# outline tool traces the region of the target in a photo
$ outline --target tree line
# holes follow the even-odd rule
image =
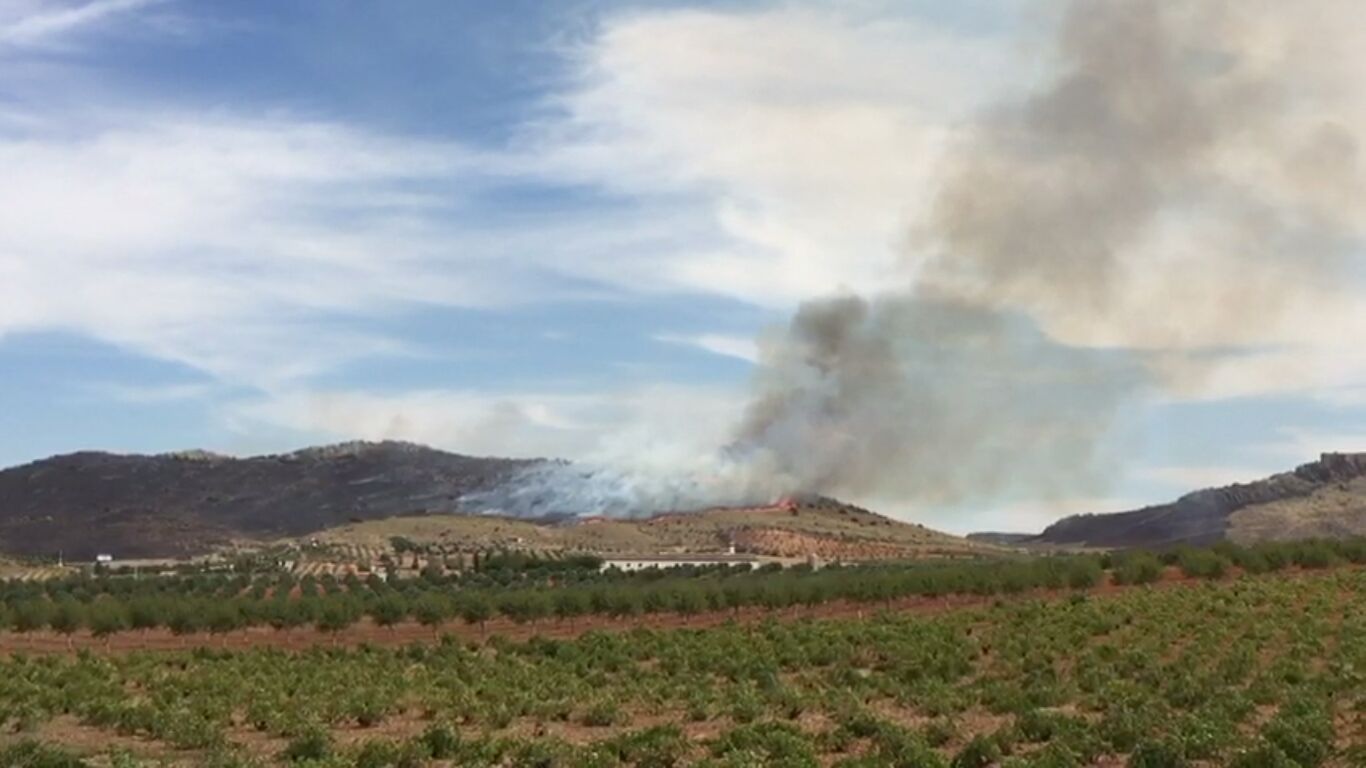
[[[1191,577],[1217,579],[1234,570],[1258,574],[1290,567],[1320,568],[1342,563],[1366,563],[1366,539],[1258,544],[1246,547],[1224,542],[1208,548],[1181,547],[1161,552],[1138,551],[935,562],[896,563],[822,567],[689,566],[632,573],[598,572],[593,560],[550,567],[529,558],[489,559],[489,570],[460,574],[430,574],[414,579],[387,579],[377,574],[296,578],[290,574],[145,578],[83,576],[42,583],[7,583],[0,587],[0,630],[27,632],[46,629],[68,634],[87,629],[99,637],[127,630],[166,628],[177,634],[226,632],[249,626],[270,626],[281,629],[309,626],[335,633],[366,619],[382,627],[412,621],[435,627],[456,619],[478,626],[498,616],[520,623],[552,618],[568,620],[583,616],[625,617],[665,613],[686,615],[754,607],[774,610],[839,601],[876,605],[914,596],[1009,595],[1036,589],[1089,589],[1109,578],[1118,584],[1133,585],[1157,582],[1170,567]]]

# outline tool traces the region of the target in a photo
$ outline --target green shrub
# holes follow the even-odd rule
[[[1310,715],[1274,718],[1263,727],[1261,735],[1270,744],[1276,747],[1297,764],[1305,768],[1314,768],[1326,761],[1333,751],[1334,730],[1331,721],[1324,716]]]
[[[1302,568],[1311,569],[1326,568],[1338,563],[1341,559],[1334,550],[1333,545],[1329,542],[1321,541],[1292,542],[1292,562]]]
[[[326,731],[320,728],[310,728],[290,741],[281,755],[282,759],[289,762],[317,761],[326,759],[332,754],[333,748],[332,739]]]
[[[451,727],[443,723],[433,723],[427,727],[419,737],[419,741],[423,746],[429,757],[441,760],[452,758],[458,753],[461,743],[459,736]]]
[[[875,754],[888,764],[896,766],[913,766],[917,768],[945,768],[947,763],[927,742],[913,734],[899,728],[881,730],[875,741]]]
[[[992,739],[981,734],[971,739],[957,754],[951,763],[952,768],[985,768],[1000,759],[1001,752],[996,742]]]
[[[1163,565],[1159,559],[1149,552],[1137,551],[1124,553],[1118,556],[1113,574],[1114,579],[1117,584],[1132,585],[1155,583],[1162,577]]]
[[[1010,758],[1002,763],[1003,768],[1080,768],[1084,763],[1076,753],[1066,746],[1059,743],[1052,743],[1039,750],[1025,757]]]
[[[605,727],[617,724],[623,720],[622,714],[616,703],[609,701],[600,701],[594,703],[587,709],[582,718],[583,724],[592,727]]]
[[[1229,763],[1230,768],[1301,768],[1299,763],[1289,757],[1276,745],[1267,743],[1262,743],[1254,747],[1241,751],[1235,755]]]
[[[1191,578],[1215,579],[1222,578],[1226,573],[1230,563],[1225,557],[1213,551],[1188,548],[1183,548],[1178,553],[1177,562],[1183,573]]]
[[[0,767],[7,768],[88,768],[89,764],[78,757],[58,747],[31,740],[23,740],[0,751]]]
[[[745,763],[800,768],[815,768],[819,763],[811,744],[805,735],[794,726],[784,723],[759,723],[735,727],[712,743],[710,752],[717,757],[742,758]]]
[[[1087,589],[1099,585],[1103,578],[1104,574],[1100,560],[1092,557],[1078,557],[1072,559],[1067,568],[1067,586],[1074,589]]]
[[[620,761],[638,768],[669,768],[682,764],[690,748],[690,743],[681,730],[675,726],[665,725],[625,733],[605,744]]]
[[[1159,741],[1145,741],[1138,744],[1130,755],[1127,765],[1131,768],[1184,768],[1187,764],[1183,751],[1177,744],[1164,740]]]
[[[352,763],[355,768],[393,768],[397,763],[400,757],[400,748],[392,742],[381,740],[372,740],[364,743],[356,753]]]
[[[952,721],[946,718],[937,718],[923,727],[922,734],[928,744],[935,747],[942,747],[958,736],[958,729]]]

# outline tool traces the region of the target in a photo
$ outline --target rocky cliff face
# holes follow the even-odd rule
[[[413,513],[458,511],[462,495],[491,488],[532,462],[463,456],[405,443],[344,443],[285,454],[237,459],[199,451],[150,456],[86,452],[60,456],[0,472],[0,552],[54,556],[60,551],[69,559],[90,559],[97,553],[111,553],[120,558],[178,556],[202,553],[233,540],[297,536],[344,523]]]
[[[1366,453],[1331,453],[1322,455],[1319,460],[1259,481],[1193,492],[1173,502],[1120,513],[1080,515],[1065,518],[1050,526],[1028,543],[1101,547],[1164,547],[1182,543],[1207,544],[1226,537],[1232,515],[1242,509],[1310,497],[1324,488],[1366,477]]]

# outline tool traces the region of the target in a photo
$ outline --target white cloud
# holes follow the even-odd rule
[[[119,402],[142,405],[207,399],[217,391],[218,387],[210,383],[190,383],[155,385],[132,385],[112,383],[90,385],[83,388],[93,397],[103,400],[114,400]]]
[[[480,306],[532,299],[548,279],[532,259],[516,260],[486,232],[461,231],[463,198],[453,192],[413,192],[457,177],[480,180],[477,157],[459,147],[396,139],[342,126],[285,119],[256,119],[166,113],[107,119],[74,136],[0,134],[0,197],[8,202],[0,211],[0,334],[55,328],[80,333],[144,354],[181,362],[231,382],[267,386],[306,377],[367,354],[410,354],[407,344],[337,319],[373,317],[427,305]]]
[[[1366,452],[1366,431],[1332,431],[1317,429],[1287,428],[1279,431],[1277,438],[1252,449],[1259,454],[1290,462],[1301,463],[1310,462],[1318,459],[1321,453],[1353,453]]]
[[[1321,393],[1321,399],[1328,404],[1346,408],[1366,406],[1366,385],[1360,386],[1348,386],[1327,389]],[[1366,380],[1366,375],[1361,378]]]
[[[910,278],[902,268],[905,234],[932,189],[936,156],[957,118],[996,90],[1005,48],[996,41],[960,38],[908,16],[866,14],[854,7],[784,7],[738,12],[683,10],[621,15],[606,20],[599,34],[575,51],[576,79],[551,105],[560,111],[532,128],[519,145],[543,174],[598,185],[645,203],[645,216],[682,205],[713,225],[717,237],[659,257],[650,280],[778,308],[839,289],[871,290]]]
[[[335,439],[408,440],[471,454],[532,457],[565,457],[651,472],[677,469],[713,457],[715,447],[723,443],[738,403],[732,391],[671,385],[649,385],[610,391],[569,394],[557,392],[491,392],[476,390],[430,390],[387,393],[356,391],[289,391],[225,405],[223,416],[235,431],[249,435],[262,428],[290,430],[307,441]]]
[[[758,344],[754,336],[739,336],[713,333],[711,334],[656,334],[653,339],[661,342],[695,347],[719,356],[730,357],[753,363],[757,361],[759,356]]]
[[[92,0],[83,3],[31,2],[24,0],[11,0],[11,4],[0,8],[0,50],[7,46],[22,47],[49,46],[58,44],[71,35],[164,1],[160,0]]]
[[[1219,487],[1261,479],[1284,468],[1279,467],[1271,471],[1262,468],[1243,466],[1231,466],[1176,465],[1172,466],[1157,466],[1140,468],[1135,473],[1140,479],[1172,488],[1178,494],[1209,488]]]
[[[1148,503],[1133,498],[1105,496],[1080,496],[1064,498],[1010,502],[963,513],[933,515],[915,514],[913,518],[952,533],[963,534],[984,531],[1015,533],[1037,533],[1062,518],[1076,514],[1119,512],[1141,507]],[[893,500],[871,507],[886,512],[898,508]]]
[[[0,289],[0,334],[58,328],[191,366],[226,381],[279,389],[365,355],[412,353],[405,343],[367,330],[366,318],[433,305],[484,306],[545,299],[560,275],[624,293],[699,291],[779,306],[844,284],[868,287],[883,279],[898,259],[898,242],[950,115],[983,91],[991,49],[952,38],[905,18],[879,19],[841,10],[782,9],[744,13],[665,12],[612,17],[573,57],[577,83],[558,97],[561,113],[525,129],[511,151],[500,155],[296,117],[189,113],[138,102],[74,115],[7,111],[0,129]],[[479,208],[479,194],[493,185],[579,182],[618,192],[623,203],[526,221]],[[34,39],[133,15],[147,3],[113,2],[34,7],[6,18],[11,35]],[[714,352],[752,358],[749,342],[709,334],[692,341]],[[945,60],[981,77],[944,78]]]

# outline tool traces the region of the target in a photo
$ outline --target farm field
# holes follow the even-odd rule
[[[1144,585],[1059,599],[1002,596],[931,615],[869,610],[866,615],[612,633],[590,632],[572,639],[457,641],[399,647],[164,651],[115,654],[15,654],[0,662],[0,713],[5,725],[4,765],[263,765],[751,766],[1021,766],[1124,765],[1349,766],[1366,764],[1366,572],[1344,567],[1280,574],[1224,576],[1168,588]]]
[[[143,637],[166,633],[183,639],[182,646],[207,644],[204,637],[218,636],[224,646],[244,630],[317,631],[337,641],[376,626],[397,631],[417,624],[436,634],[456,620],[485,632],[491,619],[528,627],[550,618],[571,622],[581,617],[627,620],[643,616],[689,617],[758,608],[768,612],[845,602],[865,609],[909,598],[1016,595],[1035,590],[1087,589],[1108,584],[1138,584],[1158,581],[1170,567],[1192,578],[1218,578],[1235,570],[1252,572],[1366,562],[1366,541],[1346,540],[1169,552],[1161,559],[1147,553],[985,559],[962,562],[928,561],[827,567],[732,564],[697,565],[632,572],[601,568],[602,561],[590,556],[544,558],[534,553],[488,553],[473,558],[467,571],[426,568],[418,578],[357,574],[312,576],[275,571],[205,572],[143,578],[133,575],[80,575],[40,582],[0,583],[0,648],[32,650],[26,641],[36,639],[39,649],[51,649],[48,636],[55,635],[69,648],[92,647],[92,641],[113,642],[133,629]]]
[[[1366,0],[0,0],[0,768],[1366,768]]]

